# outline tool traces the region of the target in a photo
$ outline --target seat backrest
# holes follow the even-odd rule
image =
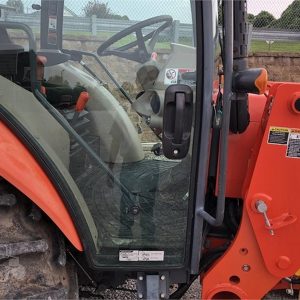
[[[10,38],[6,29],[1,23],[0,25],[0,50],[17,50],[24,51],[24,48],[21,46],[13,43]]]
[[[10,38],[5,27],[1,24],[0,25],[0,75],[4,76],[8,78],[12,78],[16,75],[17,71],[17,58],[19,53],[25,50],[20,46],[13,43]]]

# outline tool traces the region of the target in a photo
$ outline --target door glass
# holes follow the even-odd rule
[[[104,265],[116,265],[133,266],[142,264],[180,266],[184,263],[190,200],[189,188],[192,160],[192,142],[188,154],[183,160],[169,160],[164,156],[161,142],[165,91],[168,86],[176,84],[187,84],[195,91],[196,75],[196,50],[194,46],[190,0],[151,1],[139,0],[124,1],[109,1],[104,5],[109,13],[105,18],[97,18],[97,7],[92,7],[95,2],[75,1],[65,1],[63,53],[52,50],[37,52],[37,73],[42,92],[49,103],[57,110],[84,141],[84,146],[57,123],[32,95],[30,85],[23,78],[16,82],[13,77],[7,78],[20,89],[27,89],[26,106],[35,109],[38,105],[39,113],[35,121],[19,112],[15,112],[16,108],[7,106],[22,122],[53,161],[67,182],[86,213],[86,218],[90,218],[96,231],[94,238],[98,263]],[[55,16],[49,15],[48,43],[57,39]],[[43,123],[49,119],[48,124]]]

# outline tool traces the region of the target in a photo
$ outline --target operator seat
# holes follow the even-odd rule
[[[13,43],[10,38],[4,25],[1,24],[0,27],[0,51],[5,50],[15,50],[24,51],[24,48],[21,46]]]
[[[1,75],[11,80],[13,80],[17,73],[17,69],[16,67],[18,54],[24,51],[24,48],[21,46],[13,43],[10,38],[4,25],[0,25],[0,75]]]

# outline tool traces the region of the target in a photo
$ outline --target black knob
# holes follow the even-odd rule
[[[41,5],[37,4],[32,4],[32,9],[35,10],[41,10]]]
[[[296,111],[300,112],[300,98],[299,98],[297,99],[296,99],[295,103],[294,101],[294,106]]]

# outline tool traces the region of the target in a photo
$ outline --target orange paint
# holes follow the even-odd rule
[[[258,128],[248,128],[247,132],[241,135],[230,137],[229,156],[229,166],[227,186],[228,190],[226,194],[244,199],[243,214],[242,219],[238,233],[227,252],[212,266],[202,279],[203,292],[202,299],[260,299],[271,290],[286,287],[286,282],[280,282],[282,278],[294,275],[299,270],[300,262],[299,252],[300,244],[298,237],[295,233],[300,232],[300,205],[298,188],[300,181],[300,158],[287,157],[287,144],[269,144],[268,140],[271,127],[276,127],[294,129],[295,134],[300,133],[300,123],[299,114],[294,112],[291,108],[291,104],[298,96],[300,92],[300,84],[269,83],[268,99],[264,102],[266,107],[260,107],[259,102],[252,102],[256,97],[250,95],[250,111],[252,111],[251,105],[256,105],[256,114],[251,113],[251,125],[255,119]],[[257,211],[256,204],[257,200],[263,200],[268,206],[267,214],[270,221],[270,226],[266,225],[262,214]],[[270,230],[275,231],[273,236]]]
[[[300,91],[300,84],[281,84],[276,87],[277,90],[272,92],[274,96],[270,111],[270,115],[266,122],[266,127],[255,165],[246,196],[246,208],[267,269],[273,275],[281,278],[295,274],[299,268],[300,264],[299,249],[299,241],[295,233],[300,231],[300,213],[299,191],[298,189],[300,181],[300,159],[287,156],[288,143],[282,144],[268,143],[271,127],[294,129],[300,129],[300,123],[299,114],[295,114],[289,107],[293,94],[294,95]],[[271,199],[267,204],[268,208],[267,214],[271,224],[271,229],[274,229],[274,235],[271,235],[269,230],[264,223],[263,216],[253,210],[253,202],[259,200],[256,194],[262,194]]]
[[[267,89],[268,79],[268,74],[267,70],[263,68],[262,70],[261,68],[261,73],[258,77],[255,82],[255,86],[256,86],[259,92],[259,94],[263,94],[265,93]]]
[[[251,117],[250,125],[244,133],[240,134],[230,134],[229,138],[228,155],[227,183],[226,188],[226,196],[234,198],[242,198],[243,196],[242,190],[245,177],[249,167],[249,162],[259,134],[260,128],[260,124],[262,116],[266,102],[266,96],[250,95],[249,100],[249,109]]]
[[[88,101],[89,101],[90,97],[88,92],[81,92],[76,104],[75,110],[78,112],[80,112],[84,110]]]
[[[24,145],[20,141],[3,122],[0,122],[0,155],[1,159],[0,170],[0,177],[4,178],[34,202],[43,212],[47,214],[78,251],[83,251],[83,247],[82,244],[71,217],[66,208],[62,200],[48,177],[35,159]]]
[[[279,282],[281,278],[279,278],[269,273],[265,266],[261,253],[248,217],[246,209],[244,208],[242,221],[240,229],[232,245],[224,255],[211,268],[205,275],[202,281],[202,299],[260,299]],[[225,298],[226,295],[231,297],[229,298]]]

